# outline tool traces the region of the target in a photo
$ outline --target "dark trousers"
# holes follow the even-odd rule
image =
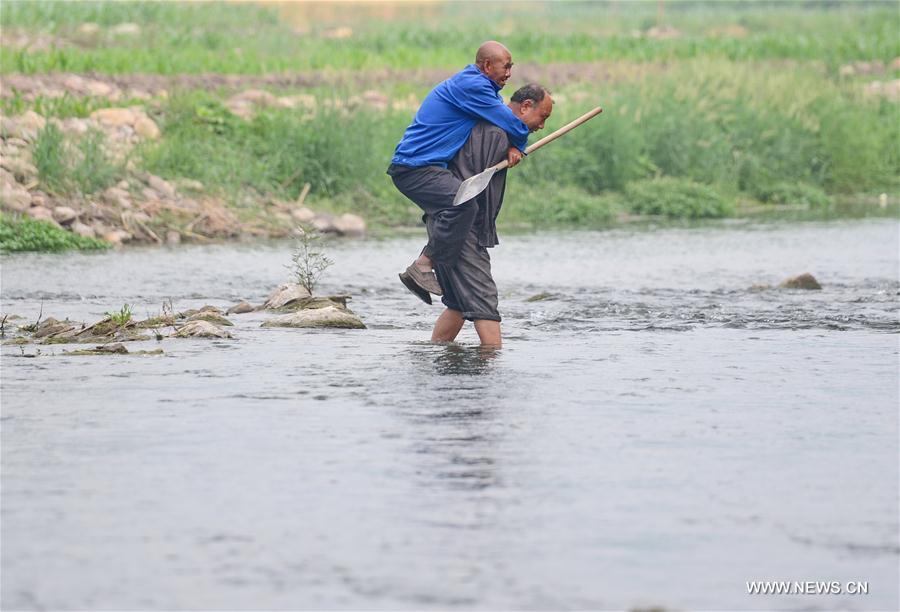
[[[468,320],[501,320],[498,310],[498,293],[492,277],[488,249],[498,244],[495,221],[501,207],[505,188],[506,170],[496,173],[485,191],[474,198],[455,207],[453,201],[462,181],[505,159],[508,148],[508,137],[502,130],[490,124],[480,123],[475,126],[466,143],[446,168],[431,166],[415,168],[393,165],[388,170],[396,187],[423,210],[429,240],[422,252],[432,259],[438,281],[444,292],[442,301],[448,308],[459,311]]]
[[[457,206],[453,206],[453,201],[462,181],[505,159],[508,148],[508,137],[501,129],[487,123],[479,123],[473,129],[468,140],[447,167],[427,166],[414,168],[392,164],[387,171],[399,191],[423,210],[429,240],[423,252],[437,264],[454,265],[458,259],[460,252],[469,232],[474,229],[480,246],[491,247],[497,244],[495,221],[501,205],[505,188],[506,171],[496,173],[485,191],[478,196]]]

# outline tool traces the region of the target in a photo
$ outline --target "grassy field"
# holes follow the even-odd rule
[[[572,78],[554,77],[555,110],[545,134],[599,103],[606,110],[600,117],[533,156],[510,174],[509,203],[502,218],[507,224],[604,226],[623,212],[685,218],[728,216],[754,204],[803,204],[823,210],[851,197],[898,193],[900,169],[898,103],[862,92],[867,80],[898,78],[890,68],[875,77],[841,75],[840,67],[850,61],[877,60],[889,65],[900,53],[900,17],[895,4],[677,3],[636,3],[372,3],[352,7],[345,4],[6,2],[2,8],[2,27],[57,42],[45,48],[4,49],[0,62],[1,73],[43,74],[56,71],[134,74],[230,73],[248,75],[318,70],[323,82],[301,90],[318,96],[318,111],[311,117],[289,109],[267,109],[248,121],[232,114],[223,102],[234,91],[182,88],[144,104],[162,129],[163,139],[140,146],[132,156],[137,166],[167,178],[196,178],[237,205],[252,194],[291,199],[309,182],[313,207],[358,213],[383,226],[414,223],[421,214],[398,194],[383,171],[413,112],[409,108],[344,110],[327,103],[360,93],[353,80],[371,71],[393,68],[375,87],[391,99],[422,98],[429,88],[405,76],[422,69],[453,71],[467,64],[476,45],[489,37],[503,40],[522,64],[565,66]],[[99,106],[124,104],[100,99],[66,98],[27,100],[14,94],[2,99],[4,113],[17,114],[31,107],[49,116],[85,116]],[[659,22],[679,31],[677,38],[654,38],[650,29]],[[111,28],[128,21],[141,25],[138,33],[117,36]],[[327,76],[348,73],[342,85],[329,85]],[[88,37],[80,26],[88,21],[101,26]],[[514,73],[507,95],[519,84]]]
[[[861,59],[891,60],[900,54],[898,11],[894,3],[823,3],[818,11],[807,4],[665,2],[661,22],[680,31],[682,35],[672,39],[634,36],[657,24],[657,2],[367,3],[357,5],[308,3],[304,5],[170,2],[27,2],[14,0],[3,4],[3,27],[39,31],[62,41],[53,48],[5,52],[0,60],[0,71],[30,73],[53,71],[174,74],[208,72],[248,74],[319,69],[413,68],[426,67],[454,68],[470,61],[473,49],[485,39],[500,38],[514,51],[518,62],[584,62],[596,60],[678,60],[706,57],[739,61],[785,59],[822,62],[834,71],[843,62]],[[138,34],[124,35],[105,30],[91,36],[78,30],[85,21],[107,28],[123,23],[138,23],[142,28]]]

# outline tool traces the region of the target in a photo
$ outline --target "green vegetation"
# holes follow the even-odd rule
[[[674,38],[634,36],[657,24],[657,2],[436,3],[404,4],[385,2],[333,7],[322,4],[268,6],[232,3],[156,2],[70,2],[45,0],[4,3],[4,27],[41,31],[68,43],[2,54],[0,72],[42,73],[52,71],[173,74],[212,72],[252,74],[315,69],[356,69],[441,67],[451,69],[469,62],[472,49],[485,39],[500,38],[515,50],[518,62],[583,62],[599,60],[673,61],[705,57],[741,61],[783,59],[824,61],[833,70],[841,63],[862,58],[889,61],[900,54],[899,19],[895,4],[887,2],[857,6],[852,2],[823,5],[744,3],[665,2],[664,23],[677,29],[682,35]],[[141,30],[133,34],[115,34],[114,26],[125,23],[139,23]],[[78,28],[87,21],[102,27],[98,33],[85,33]]]
[[[102,106],[143,104],[163,131],[161,140],[143,142],[131,155],[136,168],[170,179],[188,178],[202,181],[208,193],[226,198],[240,219],[257,217],[267,198],[295,200],[307,182],[312,187],[306,202],[317,210],[358,213],[377,226],[416,224],[422,213],[396,191],[385,172],[394,148],[415,111],[407,105],[384,110],[346,102],[371,87],[392,100],[421,99],[439,77],[465,65],[480,41],[496,37],[510,46],[517,63],[506,96],[531,73],[548,79],[558,103],[543,136],[599,103],[605,109],[601,116],[537,153],[512,171],[501,224],[536,227],[609,225],[622,213],[698,218],[738,214],[764,203],[787,210],[801,204],[821,212],[838,211],[852,195],[900,192],[900,125],[897,101],[863,94],[866,80],[899,78],[890,64],[900,53],[900,14],[892,2],[720,3],[690,2],[366,3],[352,6],[324,3],[27,2],[4,3],[3,31],[43,40],[42,44],[6,48],[0,58],[0,74],[62,71],[119,74],[179,75],[209,73],[287,75],[275,85],[240,85],[283,93],[315,94],[316,112],[270,107],[247,121],[231,113],[225,103],[234,90],[203,85],[167,86],[171,95],[148,102],[47,95],[31,101],[15,91],[1,102],[3,111],[16,115],[30,108],[46,116],[84,117]],[[54,194],[97,194],[124,172],[104,154],[100,133],[71,142],[49,123],[34,145],[33,157],[43,189]],[[842,64],[861,60],[888,65],[877,77],[840,74]],[[676,29],[671,39],[652,31],[657,24]],[[298,79],[309,86],[289,86],[298,71],[317,70]],[[115,32],[122,24],[139,24],[136,32]]]
[[[799,67],[768,73],[762,65],[700,60],[681,64],[667,73],[620,84],[599,94],[578,85],[563,89],[544,133],[549,133],[599,101],[607,109],[601,116],[531,156],[510,174],[510,202],[501,219],[509,224],[606,226],[619,211],[676,216],[703,217],[729,214],[737,197],[779,204],[804,204],[826,208],[831,200],[827,193],[896,192],[900,173],[900,131],[894,103],[863,98],[852,85],[831,80],[814,69]],[[213,93],[194,92],[174,97],[158,111],[165,138],[140,148],[141,166],[166,178],[190,177],[217,187],[238,206],[246,192],[294,200],[306,182],[312,186],[310,201],[314,207],[360,214],[379,225],[414,223],[421,214],[395,190],[385,172],[394,147],[410,119],[411,110],[340,110],[324,99],[313,117],[288,109],[268,109],[247,122],[231,114]],[[675,190],[653,205],[645,199],[663,187]],[[673,177],[684,180],[653,182],[659,177]],[[682,200],[695,196],[700,200],[689,206]]]
[[[685,218],[690,219],[723,217],[732,212],[732,206],[723,196],[713,189],[690,180],[667,177],[633,182],[625,187],[625,198],[631,212],[639,214],[661,215],[673,218]]]
[[[110,311],[105,313],[107,317],[109,317],[114,324],[120,327],[124,326],[132,320],[132,307],[128,304],[124,304],[118,312]]]
[[[291,271],[295,281],[305,289],[312,296],[315,288],[326,269],[335,263],[325,255],[322,245],[322,235],[309,226],[301,225],[298,229],[298,234],[295,240],[295,246],[292,256],[292,265],[286,267]]]
[[[97,131],[90,132],[73,143],[68,142],[61,130],[52,123],[48,123],[38,134],[33,151],[33,160],[41,183],[41,187],[51,193],[64,194],[93,194],[101,191],[115,182],[122,174],[122,170],[111,162],[103,146],[104,135]]]
[[[96,239],[82,237],[62,229],[49,222],[34,220],[26,217],[15,219],[5,215],[0,215],[0,251],[5,252],[32,251],[44,251],[55,252],[73,249],[84,250],[102,250],[110,247],[108,243]]]

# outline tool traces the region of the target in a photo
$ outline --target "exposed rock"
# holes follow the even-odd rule
[[[37,176],[38,172],[36,167],[24,159],[17,157],[8,157],[4,156],[0,161],[0,165],[15,177],[18,182],[27,183],[33,178]]]
[[[309,223],[316,215],[316,213],[308,208],[304,207],[299,207],[301,208],[296,208],[291,211],[291,215],[293,219],[301,223]]]
[[[187,318],[200,313],[211,313],[221,315],[222,311],[218,308],[214,306],[210,305],[205,305],[198,309],[189,309],[177,314],[178,318]]]
[[[274,310],[281,312],[293,312],[299,310],[323,308],[333,306],[337,306],[346,310],[346,303],[351,297],[347,295],[336,295],[338,296],[316,297],[309,297],[293,300]]]
[[[118,98],[118,90],[112,86],[102,81],[82,77],[78,75],[68,75],[62,80],[62,85],[71,92],[83,95],[113,99]]]
[[[654,26],[647,30],[646,35],[648,38],[661,40],[678,38],[682,36],[682,33],[675,27],[668,25],[660,25],[658,26]]]
[[[229,308],[226,312],[226,314],[242,314],[252,312],[256,309],[251,305],[251,304],[245,301],[241,301],[241,302]]]
[[[344,39],[349,38],[353,36],[353,32],[352,28],[345,26],[341,26],[335,28],[329,29],[322,33],[322,37],[328,39]]]
[[[101,28],[97,23],[90,22],[86,22],[79,25],[77,29],[77,33],[83,36],[88,37],[96,36],[100,32]]]
[[[326,213],[317,214],[310,222],[310,225],[317,231],[323,233],[328,233],[336,231],[334,224],[334,216]]]
[[[69,324],[64,322],[59,322],[51,319],[41,324],[33,336],[34,339],[38,339],[42,338],[55,336],[67,332],[75,330],[75,326]],[[48,322],[52,320],[52,324]]]
[[[841,67],[840,71],[839,71],[842,76],[857,75],[867,75],[882,74],[885,70],[885,66],[883,62],[879,60],[874,60],[872,61],[857,61]]]
[[[366,90],[361,96],[361,100],[366,106],[380,110],[386,110],[390,104],[390,98],[385,94],[376,90]]]
[[[221,329],[215,325],[206,321],[200,320],[196,320],[179,327],[174,336],[183,338],[190,337],[219,338],[232,338],[231,334],[227,331]]]
[[[4,168],[0,167],[0,185],[13,185],[17,182],[13,174],[8,171]],[[6,156],[7,155],[0,150],[0,155]]]
[[[130,126],[134,124],[137,118],[135,113],[132,109],[112,107],[99,109],[90,114],[90,118],[101,124],[113,127],[126,126]]]
[[[78,213],[70,207],[66,206],[58,206],[53,209],[52,214],[53,219],[62,225],[66,225],[71,223],[77,219]]]
[[[316,110],[317,102],[315,96],[308,94],[297,94],[297,95],[278,97],[278,105],[287,108],[294,108],[301,107],[308,110]]]
[[[75,351],[69,354],[88,354],[92,353],[99,354],[128,354],[129,352],[125,346],[121,343],[114,343],[112,344],[102,345],[98,346],[91,350],[91,349],[80,351]]]
[[[278,286],[268,297],[263,306],[264,309],[275,309],[280,308],[293,301],[310,297],[310,293],[305,288],[298,284],[286,283]]]
[[[90,238],[95,238],[96,236],[94,229],[92,227],[80,222],[75,221],[70,228],[72,232],[80,236]]]
[[[220,314],[210,311],[203,310],[188,317],[188,321],[205,321],[216,325],[227,326],[233,326],[233,323]]]
[[[555,294],[547,292],[541,292],[526,299],[525,302],[533,302],[553,300],[558,299],[558,296]]]
[[[863,94],[867,97],[882,97],[895,102],[900,101],[900,80],[894,80],[885,82],[875,81],[864,86]]]
[[[141,34],[141,29],[139,24],[127,22],[118,24],[109,30],[111,34],[119,36],[135,36]]]
[[[114,245],[119,245],[132,239],[134,237],[129,232],[122,230],[114,230],[103,234],[102,239]]]
[[[174,198],[176,194],[176,191],[172,185],[167,181],[155,175],[148,175],[147,183],[151,189],[166,197]]]
[[[779,284],[779,288],[799,289],[810,290],[821,290],[822,287],[818,281],[809,273],[805,273],[798,276],[787,279]]]
[[[19,148],[23,148],[28,146],[28,142],[20,138],[14,137],[10,137],[6,139],[6,144],[15,147]]]
[[[166,244],[172,246],[180,244],[181,240],[181,235],[178,231],[174,230],[169,230],[166,234]]]
[[[134,123],[135,132],[142,138],[153,140],[160,138],[160,130],[154,121],[148,117],[144,116],[140,116]]]
[[[182,188],[186,190],[198,192],[202,192],[205,190],[205,186],[200,181],[192,179],[180,179],[177,184]]]
[[[30,208],[32,201],[32,196],[27,190],[15,184],[10,184],[4,183],[0,188],[0,204],[3,208],[17,212],[25,212]]]
[[[45,207],[40,206],[36,207],[31,207],[25,212],[34,219],[39,220],[52,222],[52,223],[56,224],[56,222],[51,211]]]
[[[25,128],[36,133],[43,129],[46,125],[46,118],[31,110],[27,111],[17,119],[18,123]]]
[[[232,100],[244,100],[256,104],[266,106],[278,106],[278,98],[271,93],[263,90],[251,89],[243,92],[232,97]]]
[[[130,352],[122,343],[114,343],[112,344],[99,345],[92,349],[83,349],[72,351],[67,351],[63,353],[64,355],[77,356],[104,355],[117,354],[140,355],[164,355],[163,349],[146,350]]]
[[[364,323],[353,312],[332,305],[321,308],[306,309],[275,317],[262,323],[262,327],[324,328],[366,329]]]
[[[93,124],[93,122],[87,119],[81,118],[68,118],[60,122],[60,129],[64,132],[71,135],[82,135],[87,134]]]
[[[341,235],[359,237],[365,235],[366,226],[365,221],[359,216],[353,214],[345,213],[333,221],[333,228]]]
[[[706,33],[710,36],[714,37],[737,38],[745,38],[749,33],[747,28],[738,24],[727,24],[729,25],[717,26],[712,28]],[[556,101],[555,96],[553,101]]]

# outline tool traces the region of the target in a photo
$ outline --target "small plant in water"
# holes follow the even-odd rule
[[[132,307],[125,303],[118,312],[107,312],[106,314],[117,326],[125,326],[132,318]]]
[[[334,263],[331,259],[327,257],[321,249],[322,235],[310,226],[299,225],[295,247],[292,257],[292,265],[285,266],[291,270],[297,283],[302,286],[312,295],[315,286],[325,270]]]

